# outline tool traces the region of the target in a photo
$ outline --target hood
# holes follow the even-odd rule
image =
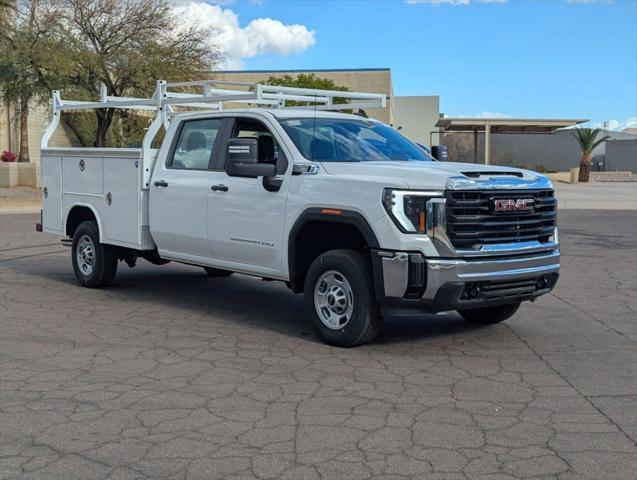
[[[389,187],[407,183],[409,189],[437,189],[441,190],[459,185],[466,189],[473,188],[477,189],[488,188],[536,188],[540,186],[550,188],[551,184],[547,177],[536,172],[517,168],[469,163],[396,161],[386,162],[368,161],[370,162],[322,162],[321,164],[327,173],[340,176],[366,176],[386,179]]]

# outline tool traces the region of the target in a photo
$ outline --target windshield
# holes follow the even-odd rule
[[[280,119],[280,123],[304,157],[310,160],[324,162],[394,161],[431,161],[430,157],[421,149],[392,128],[381,123],[363,119],[299,118],[292,119]]]

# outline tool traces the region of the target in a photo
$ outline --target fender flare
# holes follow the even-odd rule
[[[64,217],[63,226],[63,230],[66,235],[67,229],[67,225],[70,212],[76,207],[84,207],[89,209],[93,214],[96,220],[98,226],[99,240],[101,243],[103,240],[103,231],[100,217],[97,211],[94,206],[88,203],[82,202],[76,202],[70,206],[66,213]]]
[[[298,234],[305,225],[311,222],[335,223],[353,226],[359,231],[367,244],[372,249],[379,249],[379,244],[378,239],[368,222],[362,214],[352,210],[336,209],[328,207],[312,207],[304,210],[297,218],[288,235],[288,271],[290,287],[295,292],[301,291],[303,285],[298,285],[298,280],[296,277],[294,263],[296,248],[296,238]],[[339,210],[339,214],[324,213],[325,209],[330,211]]]

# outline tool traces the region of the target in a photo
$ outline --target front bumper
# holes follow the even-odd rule
[[[553,289],[559,276],[560,254],[558,249],[524,255],[484,258],[426,258],[420,253],[380,250],[372,251],[375,290],[377,299],[381,305],[423,309],[432,312],[492,306],[533,299],[549,292]]]

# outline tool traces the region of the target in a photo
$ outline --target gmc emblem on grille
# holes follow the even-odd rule
[[[534,210],[534,199],[493,199],[493,212],[512,212],[519,211],[528,212]]]

